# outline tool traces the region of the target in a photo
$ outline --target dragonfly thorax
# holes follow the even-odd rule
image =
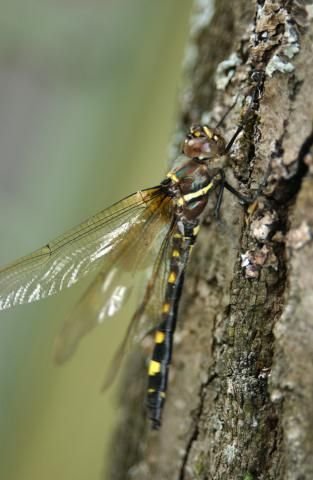
[[[210,160],[225,155],[226,151],[226,146],[224,138],[220,135],[218,131],[205,125],[192,125],[184,141],[183,148],[183,153],[190,158],[196,158],[200,160]]]
[[[176,212],[178,216],[186,222],[198,220],[204,209],[207,203],[209,193],[215,186],[216,182],[211,180],[216,179],[218,171],[213,172],[206,162],[193,158],[184,163],[183,165],[168,173],[167,178],[163,183],[166,187],[167,191],[170,196],[175,198]]]

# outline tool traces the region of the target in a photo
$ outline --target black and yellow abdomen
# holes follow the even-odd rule
[[[149,377],[148,381],[147,404],[149,418],[151,419],[153,428],[158,429],[161,424],[161,416],[166,394],[168,378],[168,373],[171,361],[172,353],[173,339],[176,323],[178,306],[184,281],[184,274],[190,251],[193,245],[199,229],[198,226],[192,226],[190,229],[186,228],[184,234],[177,230],[172,239],[172,243],[171,256],[169,264],[169,271],[167,279],[167,283],[162,311],[160,312],[162,320],[158,328],[155,333],[155,344],[153,354],[149,366],[148,373]]]

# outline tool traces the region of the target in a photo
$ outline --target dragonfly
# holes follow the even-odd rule
[[[88,274],[93,274],[93,279],[72,313],[67,319],[56,343],[56,358],[61,364],[74,353],[79,342],[92,328],[117,314],[128,299],[136,283],[135,276],[140,273],[143,279],[141,283],[142,297],[132,316],[124,339],[117,353],[116,359],[121,359],[125,353],[148,333],[154,332],[154,347],[148,370],[148,381],[146,399],[148,416],[154,429],[159,429],[166,396],[178,310],[187,265],[201,225],[211,193],[215,191],[216,199],[215,214],[219,213],[225,187],[242,202],[250,201],[227,182],[221,160],[228,152],[234,138],[227,144],[219,130],[205,125],[192,125],[185,137],[182,148],[185,160],[181,165],[169,171],[163,181],[155,187],[141,190],[116,203],[32,253],[17,260],[0,270],[0,309],[5,310],[21,304],[31,303],[58,293],[62,290],[72,286]]]

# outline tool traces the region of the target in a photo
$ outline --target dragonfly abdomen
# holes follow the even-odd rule
[[[173,340],[176,324],[178,307],[184,280],[184,274],[190,251],[195,241],[196,236],[198,232],[198,226],[193,224],[191,228],[187,228],[184,235],[178,232],[174,234],[173,238],[169,271],[163,306],[162,307],[162,321],[155,333],[154,340],[155,344],[148,371],[148,383],[147,402],[148,414],[154,429],[158,429],[161,424],[161,418],[163,407],[165,402],[169,370],[172,354]]]

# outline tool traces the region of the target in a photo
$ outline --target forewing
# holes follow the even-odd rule
[[[144,294],[145,280],[159,254],[163,241],[167,237],[172,218],[169,198],[164,196],[158,203],[154,203],[142,213],[142,223],[134,226],[129,230],[127,237],[124,237],[113,253],[107,257],[99,272],[71,314],[66,320],[60,335],[56,338],[55,351],[55,358],[58,363],[62,363],[72,355],[82,337],[96,326],[102,324],[107,318],[115,315],[125,303],[135,286],[139,295],[142,286],[141,300]]]
[[[19,304],[29,303],[57,293],[63,289],[71,286],[88,273],[99,268],[104,257],[117,250],[124,237],[132,230],[140,229],[146,220],[146,211],[153,212],[164,199],[164,194],[158,186],[151,189],[140,191],[124,199],[94,216],[77,227],[64,234],[40,249],[8,265],[0,270],[0,310],[7,309]]]

